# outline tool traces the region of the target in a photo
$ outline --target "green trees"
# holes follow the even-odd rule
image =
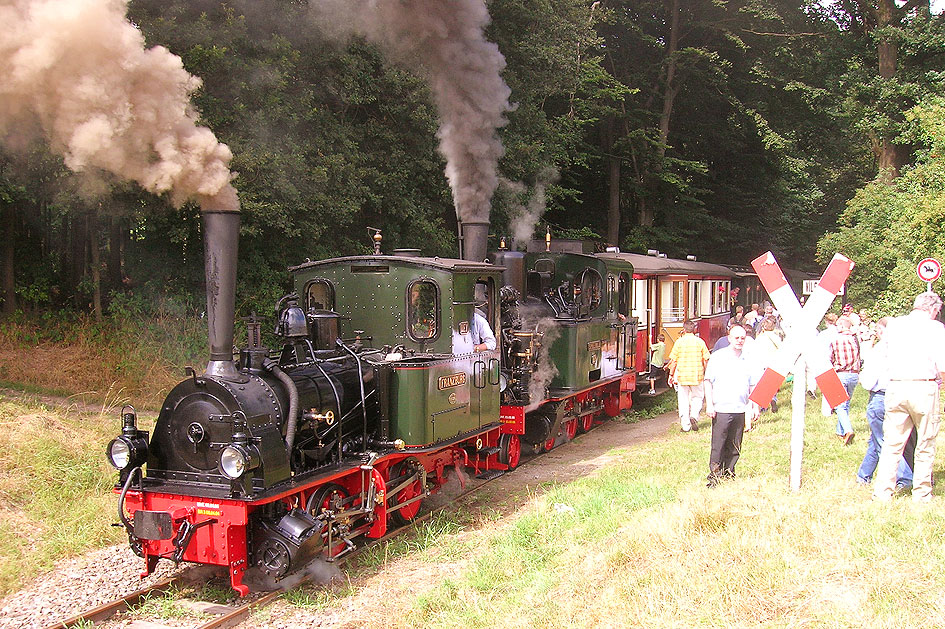
[[[817,246],[822,260],[839,250],[858,263],[848,285],[851,299],[884,313],[899,313],[908,309],[914,296],[924,288],[914,272],[917,262],[926,257],[943,257],[944,252],[940,237],[943,228],[941,175],[943,142],[942,129],[942,64],[945,59],[945,15],[930,15],[928,2],[909,2],[899,7],[888,0],[839,4],[838,20],[844,28],[844,47],[850,60],[840,82],[845,112],[875,157],[875,179],[856,192],[843,211],[837,230],[827,234]]]
[[[490,0],[488,37],[506,57],[505,78],[515,107],[500,133],[505,149],[499,171],[507,182],[492,201],[492,234],[508,234],[523,205],[552,225],[554,233],[596,233],[628,250],[660,249],[674,255],[695,254],[708,261],[744,262],[770,247],[788,267],[812,265],[817,241],[857,189],[876,175],[876,163],[903,167],[928,148],[928,135],[906,110],[929,99],[941,83],[942,20],[914,2],[899,9],[885,1],[825,4],[788,0]],[[166,45],[203,84],[192,101],[201,119],[231,149],[243,214],[239,277],[242,312],[266,312],[283,289],[284,267],[304,260],[369,251],[368,226],[383,230],[385,250],[409,246],[433,255],[456,255],[455,211],[437,145],[437,114],[428,84],[404,59],[391,59],[361,38],[340,40],[311,22],[308,2],[296,0],[183,1],[130,0],[128,16],[151,45]],[[100,313],[107,310],[110,294],[130,290],[140,297],[165,291],[200,295],[202,250],[196,206],[173,210],[167,201],[111,177],[93,190],[41,145],[12,146],[8,136],[0,163],[0,224],[5,233],[0,269],[3,310],[67,306]],[[880,182],[861,191],[844,215],[844,230],[864,222],[878,229],[867,207],[885,193]],[[890,262],[876,251],[876,272],[890,272]],[[872,279],[864,294],[885,290],[884,282]],[[839,246],[842,231],[820,247]]]
[[[876,307],[877,312],[899,314],[908,311],[914,296],[926,289],[915,273],[916,264],[927,256],[945,260],[945,243],[941,236],[945,228],[945,100],[935,99],[904,113],[904,118],[915,130],[912,140],[925,148],[918,150],[915,165],[903,169],[901,176],[890,182],[879,178],[859,190],[844,210],[839,230],[824,237],[819,244],[821,257],[826,259],[839,250],[855,261],[857,266],[849,284],[849,296],[853,303]]]

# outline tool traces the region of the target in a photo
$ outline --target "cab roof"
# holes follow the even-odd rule
[[[487,272],[492,273],[504,271],[504,267],[494,265],[487,262],[480,262],[451,258],[429,257],[406,255],[366,255],[362,256],[348,256],[315,261],[307,261],[299,265],[289,267],[288,271],[292,272],[341,264],[363,265],[382,264],[393,266],[409,266],[453,272]]]

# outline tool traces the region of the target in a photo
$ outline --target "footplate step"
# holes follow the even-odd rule
[[[481,480],[490,480],[495,478],[505,473],[504,471],[500,470],[488,470],[474,477]]]

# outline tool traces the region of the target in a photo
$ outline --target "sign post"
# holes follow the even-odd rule
[[[853,269],[855,263],[840,254],[835,255],[803,308],[773,255],[770,251],[752,261],[752,265],[787,326],[785,342],[771,360],[760,380],[750,394],[750,399],[765,408],[777,392],[789,373],[794,372],[794,385],[792,396],[791,490],[799,491],[806,406],[806,369],[812,369],[817,384],[832,409],[848,399],[845,389],[816,339],[818,325]]]
[[[927,291],[932,293],[932,283],[940,277],[941,273],[941,265],[935,258],[926,258],[918,263],[916,270],[919,279],[927,283]]]

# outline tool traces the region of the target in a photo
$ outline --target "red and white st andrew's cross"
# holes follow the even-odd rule
[[[827,354],[817,341],[817,327],[852,271],[854,264],[851,260],[839,254],[835,255],[806,304],[802,307],[770,250],[751,262],[753,267],[786,325],[786,341],[774,356],[760,380],[750,394],[750,399],[762,407],[767,407],[802,352],[808,367],[814,373],[816,382],[830,406],[834,408],[848,399],[846,392],[830,362]],[[795,374],[802,379],[805,374]]]

